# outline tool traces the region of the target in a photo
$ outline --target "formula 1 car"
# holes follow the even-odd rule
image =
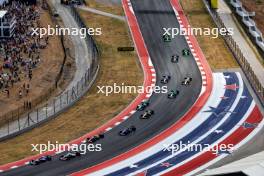
[[[143,101],[142,103],[137,106],[136,110],[139,111],[143,111],[149,104],[149,102],[147,101]]]
[[[177,89],[176,91],[172,90],[168,93],[168,98],[171,99],[172,99],[176,98],[179,93],[179,92]]]
[[[189,49],[183,49],[182,51],[182,55],[185,56],[189,56],[191,53]]]
[[[48,156],[43,156],[35,160],[31,160],[29,163],[29,165],[38,165],[47,161],[51,161],[52,160],[51,156],[47,155]]]
[[[167,84],[171,78],[169,75],[164,75],[161,80],[162,85],[163,84]]]
[[[171,36],[167,34],[166,34],[164,35],[163,36],[163,41],[166,42],[171,42]]]
[[[148,110],[143,113],[145,114],[141,114],[140,117],[142,119],[149,119],[154,113],[154,111],[152,110]]]
[[[98,134],[100,135],[91,136],[93,137],[88,137],[85,142],[86,143],[93,143],[103,138],[104,138],[104,134]]]
[[[190,85],[190,84],[192,80],[192,78],[190,77],[186,77],[185,77],[183,82],[182,80],[182,85],[186,85],[184,86]]]
[[[126,136],[136,131],[136,127],[132,125],[133,126],[131,126],[120,131],[119,130],[119,135],[122,136]]]
[[[67,154],[60,156],[59,160],[64,161],[69,160],[76,157],[76,156],[80,156],[81,155],[80,152],[74,151],[76,152],[68,152]]]
[[[172,55],[171,58],[171,62],[174,63],[178,63],[179,59],[179,55]]]

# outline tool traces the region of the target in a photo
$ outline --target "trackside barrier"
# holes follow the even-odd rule
[[[233,36],[227,35],[226,35],[222,37],[225,39],[226,43],[234,55],[237,61],[241,67],[248,80],[256,94],[262,105],[263,107],[264,105],[264,88],[261,84],[259,80],[255,74],[253,69],[244,56],[239,46],[232,37]],[[207,9],[215,22],[218,28],[226,28],[225,24],[224,23],[221,19],[216,11],[212,9],[208,8]],[[205,5],[209,8],[209,4],[204,0]]]
[[[264,41],[263,35],[259,29],[258,29],[256,24],[254,20],[251,17],[257,14],[254,13],[256,12],[249,12],[243,7],[242,3],[238,0],[225,0],[227,4],[231,9],[234,13],[233,14],[235,15],[243,29],[246,33],[252,42],[255,46],[259,53],[262,57],[262,62],[264,62],[264,44],[263,39]]]
[[[54,118],[66,110],[70,107],[82,97],[89,89],[95,80],[99,69],[98,58],[99,53],[95,43],[92,37],[87,34],[85,40],[88,47],[88,50],[91,55],[91,64],[87,65],[87,69],[85,73],[79,80],[75,85],[68,89],[58,96],[48,101],[43,103],[45,105],[39,107],[25,115],[18,116],[18,119],[8,119],[6,125],[0,128],[0,141],[2,141],[18,135],[30,130],[36,127],[45,122]],[[72,5],[69,9],[80,27],[87,28],[78,15],[78,14]]]

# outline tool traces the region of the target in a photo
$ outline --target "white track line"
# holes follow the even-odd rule
[[[226,83],[223,74],[219,73],[215,73],[214,76],[215,79],[219,80],[216,85],[216,82],[213,86],[213,91],[208,100],[200,112],[199,111],[196,117],[195,117],[189,122],[181,128],[175,133],[169,137],[160,142],[160,143],[156,144],[142,152],[120,162],[103,169],[87,175],[92,175],[96,176],[105,175],[126,167],[128,167],[133,164],[147,157],[152,155],[157,152],[163,150],[164,146],[163,145],[165,144],[169,144],[182,138],[191,132],[192,132],[193,129],[197,127],[207,119],[211,114],[209,113],[204,113],[203,111],[207,110],[208,106],[212,106],[217,107],[221,100],[220,97],[224,95],[225,89],[223,89],[223,87]],[[223,86],[219,86],[219,82],[221,85]]]
[[[204,153],[206,152],[204,151],[199,153],[198,153],[195,155],[180,163],[170,168],[169,169],[159,173],[156,175],[161,175],[166,173],[184,164],[189,162],[193,159],[203,154]],[[231,130],[227,133],[221,138],[212,144],[211,146],[213,146],[221,142],[225,139],[227,138],[235,131],[241,126],[237,125],[233,127],[232,130]],[[246,113],[241,120],[240,120],[238,124],[243,124],[243,123],[249,116],[256,105],[254,101],[254,99],[251,104],[249,109],[248,109]],[[239,79],[239,84],[241,85],[242,83],[244,87],[243,81],[241,84],[242,79],[240,74],[238,72],[237,75]],[[241,99],[241,94],[240,97]]]

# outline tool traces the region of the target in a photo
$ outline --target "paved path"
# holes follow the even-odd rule
[[[105,4],[108,5],[106,4],[120,5],[121,5],[121,0],[96,0],[96,2],[100,3]]]
[[[259,61],[253,50],[247,42],[239,30],[239,28],[234,21],[233,16],[232,18],[232,13],[228,6],[227,6],[223,0],[220,0],[218,13],[220,17],[224,23],[227,28],[233,28],[234,30],[234,35],[232,36],[233,38],[239,46],[242,52],[246,59],[249,63],[254,71],[256,75],[263,87],[264,87],[264,69],[260,62]]]
[[[90,58],[91,58],[91,52],[88,51],[88,47],[90,48],[90,46],[86,47],[88,46],[87,45],[84,39],[80,38],[80,36],[70,36],[73,43],[75,52],[76,70],[75,76],[73,80],[67,89],[71,88],[74,84],[75,86],[78,80],[84,75],[87,69],[91,62]],[[72,16],[69,10],[65,7],[60,4],[60,1],[54,0],[52,0],[53,5],[54,5],[63,21],[64,25],[68,28],[79,28],[78,25]]]
[[[86,11],[101,15],[117,19],[123,21],[125,21],[125,17],[123,16],[116,15],[109,13],[105,12],[95,9],[84,6],[78,6],[78,8],[79,8]]]

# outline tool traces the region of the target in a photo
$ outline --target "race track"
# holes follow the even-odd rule
[[[146,45],[157,74],[157,86],[163,86],[159,83],[163,75],[171,75],[171,80],[168,85],[168,90],[174,89],[178,89],[180,92],[179,96],[174,100],[167,99],[167,94],[153,94],[150,98],[150,106],[147,108],[155,110],[155,114],[150,120],[142,120],[137,117],[143,112],[136,112],[128,119],[105,134],[105,138],[99,141],[102,145],[102,152],[89,152],[85,155],[65,162],[58,160],[58,156],[53,157],[53,161],[51,162],[44,163],[38,166],[25,166],[16,168],[0,174],[4,176],[8,175],[31,176],[37,175],[40,176],[57,176],[70,174],[110,159],[135,147],[153,137],[169,127],[185,114],[190,107],[195,103],[200,93],[202,85],[202,79],[196,63],[192,55],[187,57],[181,58],[178,64],[172,63],[170,61],[171,56],[175,54],[181,55],[181,50],[188,47],[185,38],[182,36],[178,36],[169,43],[164,43],[162,38],[163,28],[179,28],[180,26],[176,19],[176,17],[169,0],[135,0],[131,2],[139,24]],[[135,125],[137,129],[136,134],[126,137],[119,137],[118,132],[124,128],[131,125]],[[181,86],[181,81],[187,76],[191,76],[194,80],[189,87]]]

